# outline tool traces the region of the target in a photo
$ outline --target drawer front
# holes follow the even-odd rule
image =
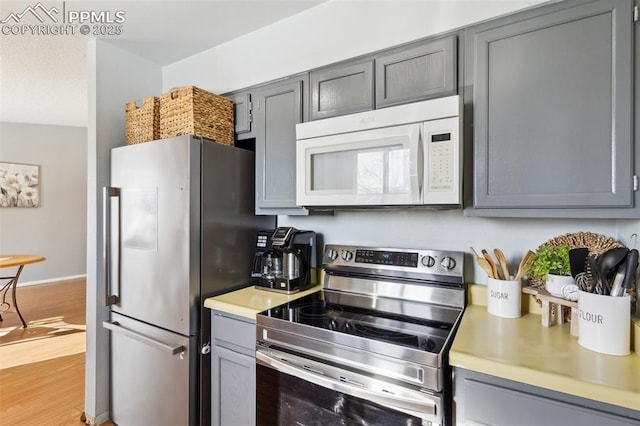
[[[222,345],[226,342],[248,350],[252,353],[255,352],[256,334],[256,328],[255,323],[225,316],[219,312],[213,310],[212,315],[212,338],[218,345]]]
[[[560,401],[473,380],[467,379],[465,383],[465,396],[466,404],[464,416],[467,425],[483,425],[508,426],[517,424],[522,426],[531,425],[551,424],[600,425],[616,426],[629,425],[628,419],[591,409],[584,406],[579,406]],[[459,416],[458,421],[462,420]]]

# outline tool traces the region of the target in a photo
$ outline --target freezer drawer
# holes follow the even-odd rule
[[[192,425],[198,423],[197,406],[197,336],[185,337],[112,312],[111,321],[102,324],[111,331],[111,416],[113,421],[120,426],[155,425]]]

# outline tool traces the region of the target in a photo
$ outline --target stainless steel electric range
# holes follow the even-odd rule
[[[320,291],[258,314],[257,319],[257,424],[262,425],[447,425],[451,418],[451,376],[448,364],[448,351],[465,306],[465,291],[462,252],[326,245],[323,256],[324,286]]]

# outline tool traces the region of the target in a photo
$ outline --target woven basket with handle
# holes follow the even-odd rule
[[[234,145],[234,135],[233,102],[229,99],[209,92],[194,86],[187,86],[174,89],[162,95],[160,99],[160,138],[166,138],[188,134],[211,139],[221,144],[228,145]]]
[[[138,101],[133,101],[125,103],[125,136],[127,145],[155,140],[160,138],[160,99],[157,97],[148,97]]]

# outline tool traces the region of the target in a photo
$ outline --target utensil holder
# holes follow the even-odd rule
[[[578,297],[578,340],[580,345],[587,349],[606,354],[623,356],[630,354],[630,308],[631,298],[627,296],[621,297],[606,296],[580,291]]]
[[[521,282],[518,280],[500,280],[492,278],[488,278],[487,285],[487,309],[490,314],[500,317],[507,318],[519,318],[521,315]]]

